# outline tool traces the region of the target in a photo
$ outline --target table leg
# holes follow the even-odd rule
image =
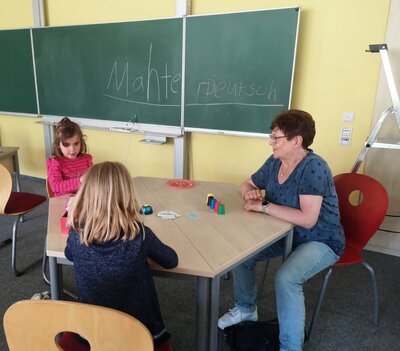
[[[49,264],[50,280],[51,296],[53,300],[60,300],[61,298],[62,286],[62,266],[57,264],[57,258],[55,257],[49,257]]]
[[[18,154],[16,151],[13,157],[14,165],[14,173],[16,184],[16,188],[17,192],[19,192],[21,191],[20,180],[20,174],[19,165]]]
[[[218,344],[218,326],[217,328],[218,320],[219,306],[220,284],[220,277],[216,275],[211,281],[211,292],[210,303],[209,336],[210,334],[209,341],[209,351],[216,351]]]
[[[196,328],[196,351],[207,351],[207,321],[208,315],[207,311],[209,292],[209,279],[205,277],[197,277],[197,308],[196,315],[197,313]]]
[[[283,261],[284,260],[286,260],[291,253],[292,252],[293,236],[293,229],[290,229],[287,234],[285,238],[284,245]]]

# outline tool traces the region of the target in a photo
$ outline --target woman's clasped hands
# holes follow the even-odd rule
[[[246,211],[260,211],[261,209],[261,203],[264,198],[262,194],[260,189],[253,189],[246,192],[243,197],[245,202],[244,207]]]

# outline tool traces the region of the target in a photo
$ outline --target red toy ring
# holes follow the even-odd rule
[[[167,184],[169,187],[181,189],[189,189],[194,187],[195,185],[195,181],[186,179],[172,179],[167,181]]]

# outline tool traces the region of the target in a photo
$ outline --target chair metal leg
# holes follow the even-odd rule
[[[368,270],[370,274],[372,286],[373,293],[374,313],[374,324],[377,325],[379,324],[378,309],[378,291],[377,287],[375,274],[373,269],[372,268],[367,262],[363,261],[362,263]]]
[[[51,285],[50,278],[48,277],[46,272],[49,260],[47,254],[47,237],[46,237],[44,246],[42,264],[42,276],[44,280],[47,285]],[[63,289],[63,292],[69,296],[73,299],[77,301],[78,300],[78,296],[70,291],[66,289]]]
[[[47,237],[46,237],[44,245],[43,255],[42,262],[42,275],[44,280],[46,284],[50,285],[50,279],[47,277],[46,272],[48,260],[47,253]]]
[[[305,341],[309,341],[310,338],[315,327],[315,325],[319,312],[325,293],[329,280],[331,274],[333,270],[333,269],[332,265],[325,274],[323,282],[321,286],[319,296],[316,305],[314,309],[313,315],[307,332],[306,331]]]
[[[16,259],[17,239],[17,234],[18,224],[20,221],[22,216],[18,216],[14,221],[13,225],[12,244],[12,260],[11,264],[15,275],[18,277],[22,275],[28,270],[32,268],[35,265],[40,262],[40,260],[36,261],[23,269],[24,270],[18,270],[16,266]]]
[[[320,292],[317,303],[314,309],[313,315],[307,332],[305,340],[308,341],[311,337],[313,331],[315,327],[316,320],[320,309],[325,292],[329,279],[333,269],[332,265],[328,271],[325,275],[324,280],[321,287]],[[370,274],[373,293],[374,315],[374,324],[377,325],[379,324],[378,301],[378,292],[374,270],[372,268],[367,262],[363,261],[362,264],[366,267]]]

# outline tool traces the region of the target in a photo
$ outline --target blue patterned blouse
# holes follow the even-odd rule
[[[314,227],[309,229],[298,226],[294,226],[294,247],[302,243],[313,241],[318,241],[326,244],[339,256],[343,253],[345,245],[343,228],[340,223],[340,217],[338,205],[338,200],[331,172],[326,162],[319,156],[310,151],[301,161],[283,184],[279,184],[278,179],[278,174],[281,164],[280,160],[270,156],[257,172],[253,174],[251,178],[253,182],[258,188],[266,190],[266,199],[272,203],[299,209],[300,207],[300,195],[318,195],[323,197],[321,208],[318,220]]]

